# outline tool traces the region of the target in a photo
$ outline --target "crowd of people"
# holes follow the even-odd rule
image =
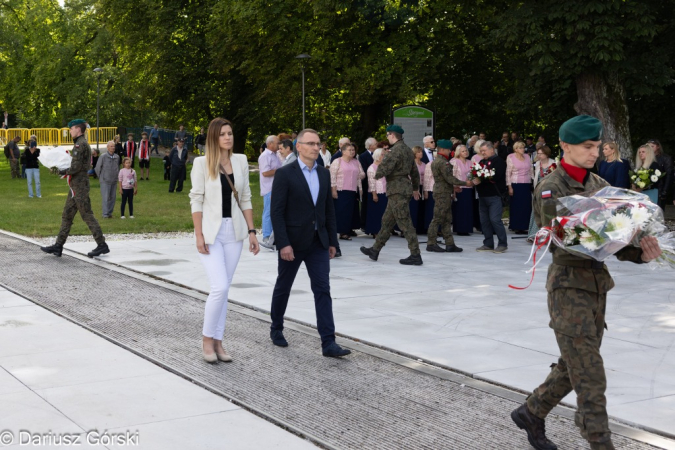
[[[365,141],[363,151],[359,152],[357,144],[347,137],[340,138],[335,153],[331,154],[323,141],[316,162],[330,170],[332,194],[335,204],[339,240],[350,240],[360,231],[377,239],[381,232],[405,235],[406,231],[421,235],[427,234],[427,251],[440,251],[435,239],[440,230],[449,251],[462,251],[455,244],[452,234],[443,231],[440,219],[434,220],[437,203],[441,205],[435,216],[448,215],[453,234],[466,237],[475,232],[483,233],[484,242],[476,251],[504,252],[508,249],[507,230],[502,219],[504,207],[508,207],[508,230],[532,242],[537,231],[532,206],[532,193],[537,185],[560,165],[544,136],[522,138],[516,133],[504,132],[498,141],[490,141],[484,133],[473,135],[465,143],[453,137],[439,145],[433,136],[426,136],[421,145],[410,148],[413,159],[410,170],[416,169],[417,175],[406,173],[407,182],[418,195],[410,195],[406,206],[396,205],[394,212],[408,214],[412,227],[403,231],[400,223],[388,232],[382,224],[387,205],[391,201],[387,185],[389,176],[376,177],[378,169],[390,156],[393,144],[390,139],[380,140],[370,137]],[[637,150],[635,161],[627,161],[620,158],[617,143],[605,142],[602,148],[602,157],[592,170],[613,186],[643,191],[663,208],[673,180],[672,158],[663,152],[659,140],[651,140]],[[270,218],[271,190],[276,170],[296,154],[291,148],[295,135],[270,135],[263,146],[259,159],[261,194],[264,198],[262,247],[274,249],[274,235]],[[630,181],[628,172],[642,168],[658,169],[664,175],[648,189],[640,188]],[[439,158],[448,165],[448,173],[456,181],[446,194],[446,185],[436,185],[439,172],[434,173],[432,163]],[[476,164],[490,166],[496,174],[488,183],[469,183]],[[287,142],[286,151],[280,150],[282,140]],[[378,250],[386,241],[374,246]],[[342,256],[338,243],[337,256]],[[418,176],[419,184],[413,181]]]

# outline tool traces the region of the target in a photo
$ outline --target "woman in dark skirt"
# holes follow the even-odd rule
[[[337,231],[341,239],[346,240],[351,240],[349,234],[353,228],[354,220],[354,212],[356,207],[357,195],[361,185],[361,180],[365,178],[365,174],[359,162],[355,158],[355,147],[351,144],[346,144],[341,148],[342,156],[331,163],[330,170],[332,192],[335,204],[335,211],[337,226]]]
[[[525,145],[522,141],[518,141],[513,146],[514,153],[507,156],[506,184],[511,197],[509,211],[509,229],[513,230],[516,234],[527,234],[529,229],[530,216],[532,211],[532,196],[531,192],[532,184],[532,163],[529,155],[525,153]]]
[[[453,223],[453,231],[461,236],[469,236],[473,231],[473,211],[474,189],[462,186],[460,192],[456,194],[456,200],[452,203]],[[463,145],[459,145],[455,151],[455,157],[451,162],[453,165],[453,175],[460,180],[466,181],[471,168],[471,161],[468,159],[469,155],[468,149]]]
[[[378,234],[381,228],[382,217],[387,206],[386,185],[386,178],[382,178],[378,180],[374,179],[378,167],[384,156],[384,150],[378,147],[373,154],[374,163],[367,169],[368,187],[368,191],[367,198],[368,204],[366,225],[365,232],[374,237]]]

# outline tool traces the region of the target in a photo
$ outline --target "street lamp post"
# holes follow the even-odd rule
[[[305,129],[305,121],[306,123],[305,116],[305,69],[303,60],[311,58],[310,54],[300,54],[294,58],[301,60],[302,82],[302,128]]]
[[[99,144],[99,110],[100,88],[100,76],[104,69],[99,68],[95,68],[94,71],[97,75],[97,101],[96,124],[96,133],[97,149],[97,153],[101,154],[100,153]]]

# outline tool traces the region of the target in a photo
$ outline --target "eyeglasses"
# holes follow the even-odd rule
[[[319,142],[299,142],[299,141],[296,143],[306,145],[312,147],[321,147],[322,144]]]

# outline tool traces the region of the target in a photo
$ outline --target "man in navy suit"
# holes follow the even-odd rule
[[[318,166],[317,161],[321,141],[317,132],[306,128],[297,135],[298,160],[277,170],[272,188],[271,217],[277,247],[279,251],[278,275],[273,294],[271,309],[272,323],[270,337],[275,345],[284,347],[289,346],[282,332],[285,312],[293,283],[300,266],[304,261],[310,280],[314,296],[318,331],[321,337],[323,356],[338,357],[350,354],[350,350],[341,348],[335,341],[335,329],[329,283],[330,261],[336,254],[337,240],[336,219],[328,170]]]
[[[433,136],[425,136],[423,140],[423,145],[424,149],[423,154],[421,161],[425,164],[432,162],[434,158],[433,152],[436,148],[436,144]]]

